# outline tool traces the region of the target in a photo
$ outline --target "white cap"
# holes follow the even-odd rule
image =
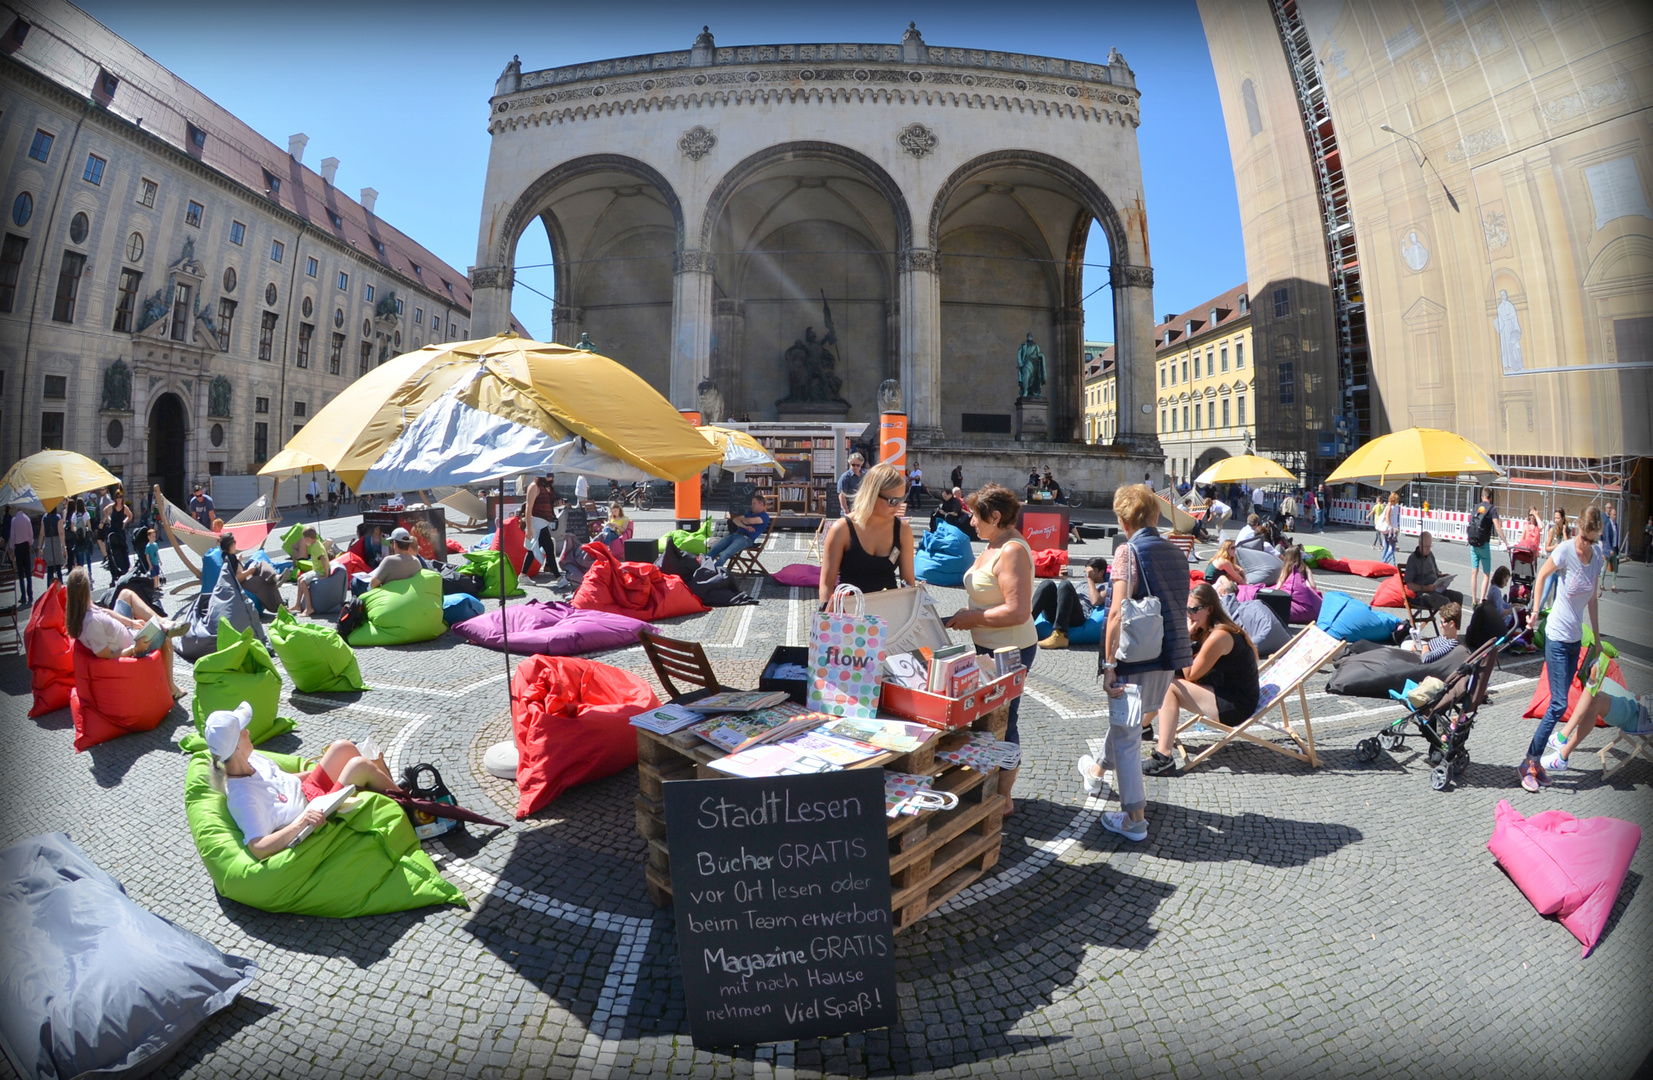
[[[249,726],[253,718],[253,710],[250,703],[244,701],[233,710],[219,710],[210,714],[205,723],[205,738],[210,752],[221,761],[227,760],[234,755],[238,747],[241,733]]]

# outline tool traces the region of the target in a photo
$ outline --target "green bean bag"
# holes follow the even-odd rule
[[[221,618],[218,630],[218,650],[200,658],[194,665],[195,688],[192,701],[193,719],[197,732],[204,733],[205,719],[216,710],[232,710],[245,700],[252,705],[254,718],[247,732],[254,745],[293,729],[294,721],[276,715],[282,684],[281,678],[265,646],[256,639],[251,627],[238,633],[227,620]]]
[[[691,531],[679,529],[670,531],[658,541],[659,550],[664,553],[668,539],[674,542],[679,551],[701,555],[705,554],[709,545],[714,524],[713,519],[708,518],[703,521],[698,529]]]
[[[250,854],[223,797],[211,787],[209,754],[194,753],[185,781],[185,809],[194,842],[219,894],[264,911],[340,918],[402,911],[438,904],[468,906],[460,890],[444,880],[420,846],[404,810],[389,798],[371,791],[358,794],[355,806],[338,813],[298,845],[260,861]],[[265,754],[285,771],[302,771],[312,764],[290,754]]]
[[[518,574],[509,559],[504,559],[504,554],[499,551],[486,550],[462,552],[468,564],[457,568],[457,572],[479,577],[483,583],[483,590],[477,595],[483,598],[500,598],[500,588],[501,560],[504,560],[505,596],[512,597],[527,595],[518,586]]]
[[[296,690],[307,692],[351,691],[369,689],[363,680],[353,650],[334,629],[322,625],[301,623],[283,608],[268,629],[272,647]]]
[[[445,632],[446,624],[442,615],[442,579],[437,572],[422,569],[415,577],[390,582],[370,589],[359,598],[365,608],[366,622],[351,632],[349,642],[353,647],[406,644],[433,639]]]
[[[1323,546],[1302,544],[1304,560],[1311,568],[1316,566],[1321,559],[1331,557],[1331,552]]]

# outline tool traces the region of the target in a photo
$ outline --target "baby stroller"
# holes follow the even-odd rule
[[[1405,692],[1391,691],[1391,695],[1407,705],[1409,713],[1393,721],[1375,736],[1358,742],[1355,748],[1356,761],[1364,763],[1376,760],[1380,749],[1388,752],[1400,748],[1411,734],[1407,726],[1416,725],[1416,734],[1428,744],[1428,761],[1433,767],[1431,775],[1433,790],[1443,790],[1470,765],[1467,744],[1479,708],[1486,699],[1491,677],[1501,652],[1529,632],[1519,628],[1480,646],[1445,680],[1444,688],[1431,697],[1419,697],[1414,691],[1420,688],[1409,682]]]
[[[1539,529],[1529,523],[1515,545],[1510,549],[1511,565],[1511,575],[1510,588],[1506,599],[1514,606],[1525,608],[1532,606],[1534,586],[1540,547]]]

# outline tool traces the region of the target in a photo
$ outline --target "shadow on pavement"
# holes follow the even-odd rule
[[[176,745],[179,726],[193,728],[189,710],[179,702],[174,702],[171,710],[158,726],[150,731],[121,736],[89,748],[84,752],[91,760],[90,773],[97,784],[105,789],[119,786],[134,763],[140,758],[152,752],[160,751],[179,757]]]
[[[156,1076],[176,1076],[190,1073],[223,1046],[239,1038],[246,1029],[281,1011],[279,1006],[252,998],[243,993],[231,1005],[212,1016],[170,1056],[154,1066]],[[256,993],[258,988],[256,981],[250,991]]]
[[[274,948],[323,957],[342,957],[362,970],[387,957],[412,928],[431,914],[443,910],[435,906],[362,918],[333,918],[266,912],[218,895],[216,899],[226,918],[250,936]]]

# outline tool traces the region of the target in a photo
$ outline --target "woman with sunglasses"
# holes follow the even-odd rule
[[[818,591],[821,604],[827,603],[838,584],[852,585],[867,593],[896,588],[898,578],[910,586],[915,585],[914,564],[914,542],[910,525],[897,513],[906,500],[906,481],[901,471],[887,464],[879,464],[863,474],[849,513],[835,522],[828,531]]]
[[[1590,625],[1599,639],[1602,633],[1598,608],[1598,585],[1606,560],[1595,548],[1603,529],[1603,516],[1599,507],[1591,505],[1580,515],[1577,536],[1556,546],[1541,566],[1532,595],[1543,596],[1552,582],[1555,586],[1555,601],[1545,621],[1544,659],[1550,693],[1550,706],[1539,723],[1519,771],[1521,785],[1531,793],[1548,784],[1548,778],[1540,762],[1554,728],[1566,715],[1570,688],[1578,668],[1583,629],[1582,620],[1587,608]],[[1537,622],[1539,607],[1535,604],[1531,618]]]
[[[1158,738],[1152,761],[1142,770],[1149,775],[1173,774],[1179,770],[1173,753],[1182,710],[1234,727],[1242,723],[1257,710],[1260,691],[1257,655],[1249,636],[1229,616],[1212,586],[1203,583],[1191,589],[1185,613],[1191,642],[1196,651],[1193,662],[1169,687],[1166,700],[1170,708],[1162,708],[1157,727]]]

